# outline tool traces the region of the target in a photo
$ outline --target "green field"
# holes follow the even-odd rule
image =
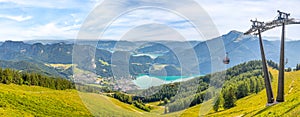
[[[167,114],[163,114],[163,106],[158,106],[159,102],[149,103],[154,109],[149,112],[143,111],[131,105],[123,103],[115,99],[98,94],[77,92],[76,90],[54,90],[46,88],[31,86],[8,85],[0,84],[0,116],[76,116],[124,116],[137,117],[144,116],[142,117],[155,116],[168,116],[172,117],[181,116],[185,116],[189,117],[194,116],[198,116],[201,105],[198,105],[182,111]],[[266,106],[266,98],[265,89],[257,94],[253,94],[237,101],[236,106],[230,109],[217,112],[212,111],[206,116],[244,116],[248,117],[257,116],[290,116],[294,117],[300,115],[300,71],[295,72],[287,72],[285,80],[285,97],[286,101],[282,103],[267,107]],[[278,72],[275,70],[270,70],[274,78],[272,83],[274,91],[274,95],[276,98],[277,80]]]
[[[21,116],[60,116],[64,117],[83,116],[128,116],[136,117],[143,116],[151,116],[158,115],[154,112],[149,113],[135,107],[135,106],[123,103],[113,98],[93,93],[86,93],[78,92],[75,90],[55,90],[47,88],[40,87],[34,86],[17,85],[11,84],[10,85],[0,84],[0,116],[10,117]]]
[[[24,86],[15,85],[11,84],[11,85],[0,84],[0,116],[6,116],[10,117],[21,116],[91,116],[90,112],[87,110],[79,97],[76,90],[64,90],[64,91],[34,86],[28,86],[22,85]]]

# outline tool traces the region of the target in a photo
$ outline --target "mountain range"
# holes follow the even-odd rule
[[[185,75],[206,74],[211,73],[211,65],[215,60],[211,59],[209,46],[207,41],[190,41],[186,42],[176,41],[157,41],[153,42],[149,41],[139,41],[135,42],[131,41],[124,41],[102,40],[98,41],[94,40],[77,40],[77,43],[71,40],[60,41],[56,40],[48,41],[6,41],[0,43],[0,60],[14,62],[19,62],[20,64],[35,65],[37,69],[43,69],[47,75],[60,75],[63,77],[67,77],[71,75],[72,69],[61,71],[45,65],[48,64],[73,64],[72,58],[74,45],[79,45],[86,49],[96,48],[95,51],[90,54],[86,55],[85,60],[80,61],[85,64],[78,64],[77,67],[84,70],[93,71],[98,75],[104,77],[110,77],[117,74],[113,73],[113,70],[117,71],[122,70],[118,77],[126,76],[130,75],[135,76],[142,74],[175,76],[182,75],[183,72],[188,74],[183,74]],[[225,49],[224,51],[228,53],[228,56],[231,60],[227,67],[231,67],[250,60],[260,60],[260,54],[258,42],[258,37],[251,35],[247,36],[240,32],[236,31],[230,31],[229,33],[210,40],[219,40],[223,41]],[[295,67],[300,61],[298,61],[300,57],[297,51],[300,49],[300,41],[286,41],[286,67]],[[267,59],[277,62],[279,61],[279,56],[280,40],[268,41],[266,36],[264,40],[265,51]],[[15,66],[6,62],[0,62],[3,67],[10,67],[21,70],[25,70],[25,68],[19,67],[23,65]],[[97,65],[92,69],[85,66],[89,63]],[[225,55],[224,55],[219,58],[221,62]],[[84,51],[89,51],[83,49],[82,53],[85,57]]]

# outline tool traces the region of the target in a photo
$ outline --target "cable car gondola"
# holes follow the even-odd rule
[[[228,56],[228,52],[227,51],[226,56],[223,60],[224,65],[225,64],[229,64],[230,62],[230,60]]]

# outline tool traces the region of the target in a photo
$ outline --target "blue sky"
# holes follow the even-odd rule
[[[91,11],[98,5],[102,3],[102,0],[46,0],[41,2],[40,0],[0,0],[0,41],[9,40],[22,40],[45,39],[72,39],[76,38],[81,25],[85,20]],[[263,0],[259,1],[249,0],[227,0],[226,2],[222,0],[196,0],[210,16],[218,29],[220,34],[225,34],[232,30],[245,31],[249,29],[251,24],[249,20],[257,18],[258,20],[272,21],[277,14],[277,9],[284,11],[290,12],[292,17],[300,19],[300,11],[299,7],[300,1],[296,0],[282,1],[284,0]],[[142,9],[126,14],[113,22],[110,28],[104,34],[103,38],[108,39],[113,39],[120,38],[122,30],[125,30],[130,27],[150,23],[154,21],[165,24],[173,28],[177,28],[179,32],[187,35],[188,40],[195,40],[200,35],[193,32],[193,27],[179,17],[173,14],[156,10]],[[292,40],[300,40],[300,26],[287,26],[287,37]],[[271,31],[262,34],[265,36],[272,37],[280,37],[280,29],[276,29]],[[165,39],[169,38],[176,39],[175,37],[169,36],[163,36],[159,39]],[[139,4],[137,3],[132,3],[131,0],[125,0],[128,5],[133,4]],[[145,25],[144,30],[150,29],[149,25]],[[113,9],[108,9],[107,12],[113,12]],[[157,31],[162,32],[163,28]],[[125,7],[126,5],[122,5],[120,7]]]

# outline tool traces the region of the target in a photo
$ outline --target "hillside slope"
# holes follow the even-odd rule
[[[224,116],[243,116],[247,117],[258,116],[289,116],[293,117],[298,116],[300,115],[300,98],[299,100],[300,92],[300,71],[295,71],[297,72],[286,72],[285,75],[285,102],[277,104],[272,106],[266,107],[266,102],[267,102],[265,89],[257,94],[253,94],[249,96],[245,97],[241,99],[236,102],[236,106],[230,109],[217,112],[212,111],[206,116],[217,116],[215,117]],[[200,105],[193,107],[185,110],[181,116],[197,116],[199,115]],[[277,91],[277,81],[278,71],[276,70],[271,69],[270,71],[274,78],[272,84],[272,85],[274,96],[276,99]]]
[[[40,87],[34,86],[27,86],[23,85],[21,86],[12,84],[10,85],[0,84],[0,116],[14,117],[21,116],[66,116],[64,117],[71,116],[92,116],[89,111],[85,107],[80,98],[76,90],[55,90],[47,88]]]
[[[31,116],[48,116],[71,117],[75,117],[80,116],[84,117],[95,116],[104,116],[108,117],[113,116],[128,116],[132,117],[149,116],[153,116],[157,114],[149,113],[145,112],[131,105],[123,103],[115,99],[105,96],[93,93],[88,93],[78,92],[75,90],[56,90],[35,86],[18,85],[12,84],[8,85],[0,83],[0,116],[8,117]]]

